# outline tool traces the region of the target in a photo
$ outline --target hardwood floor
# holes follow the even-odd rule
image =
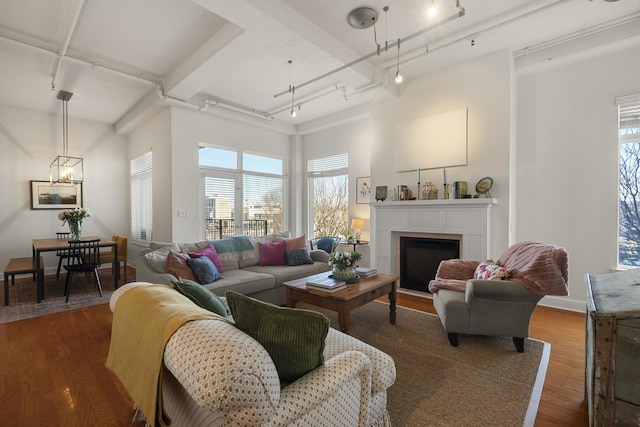
[[[112,316],[107,304],[0,325],[0,362],[0,426],[142,426],[142,423],[132,423],[133,403],[116,378],[105,366],[109,346]],[[535,312],[531,329],[531,336],[551,343],[551,356],[535,426],[587,426],[587,411],[584,399],[584,314],[539,307]],[[400,293],[397,304],[434,313],[430,299]],[[135,271],[129,270],[129,280],[135,280]]]

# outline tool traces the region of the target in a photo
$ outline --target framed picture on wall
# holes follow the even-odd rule
[[[31,207],[32,210],[41,209],[69,209],[78,208],[83,206],[82,189],[82,183],[52,183],[48,181],[35,181],[30,181]]]
[[[370,177],[357,177],[356,180],[356,204],[366,204],[370,203],[371,199],[371,192]]]

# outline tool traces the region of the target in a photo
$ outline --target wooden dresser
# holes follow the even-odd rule
[[[586,372],[586,389],[590,426],[638,426],[640,421],[640,269],[586,276],[587,293]]]

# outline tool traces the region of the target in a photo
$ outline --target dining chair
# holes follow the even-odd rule
[[[70,254],[68,249],[63,249],[65,250],[60,250],[56,251],[56,255],[58,256],[59,260],[57,269],[56,274],[56,280],[59,280],[60,273],[62,266],[63,260],[69,258]],[[55,237],[59,240],[69,240],[70,236],[70,232],[57,232]]]
[[[112,240],[116,242],[117,246],[117,251],[118,255],[117,260],[114,260],[114,253],[112,248],[110,251],[105,251],[101,252],[100,260],[102,264],[111,263],[112,265],[112,274],[116,274],[115,273],[116,268],[120,269],[120,263],[123,262],[124,264],[124,283],[127,283],[127,269],[128,247],[128,239],[123,236],[113,235]]]
[[[79,241],[69,240],[69,253],[74,255],[67,258],[67,263],[64,267],[67,271],[67,276],[64,293],[66,297],[65,302],[68,302],[73,281],[76,272],[82,272],[89,273],[94,275],[99,292],[101,297],[103,293],[97,269],[101,265],[100,258],[100,239],[95,239],[91,240]]]

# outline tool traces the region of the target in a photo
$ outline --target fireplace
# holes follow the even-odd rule
[[[428,279],[421,277],[428,274],[433,277],[438,266],[441,258],[457,258],[483,260],[491,258],[490,246],[491,238],[490,215],[491,207],[498,203],[497,199],[487,198],[478,199],[424,200],[393,202],[371,202],[372,209],[371,226],[371,243],[373,258],[372,266],[380,273],[401,276],[401,259],[400,237],[409,237],[425,239],[457,240],[457,249],[445,248],[446,254],[436,254],[431,262],[431,273],[418,271],[418,279],[412,279],[413,273],[409,272],[409,279],[401,278],[400,290],[406,287],[403,282],[417,282],[421,292],[427,292],[426,286]],[[426,263],[425,259],[430,256],[418,253],[418,255],[408,255],[419,259],[409,263],[421,266]],[[407,287],[406,292],[414,292]]]
[[[399,242],[400,249],[399,254],[400,287],[417,291],[428,292],[427,286],[430,280],[434,279],[439,265],[442,260],[460,258],[460,239],[428,238],[417,237],[399,236]]]

